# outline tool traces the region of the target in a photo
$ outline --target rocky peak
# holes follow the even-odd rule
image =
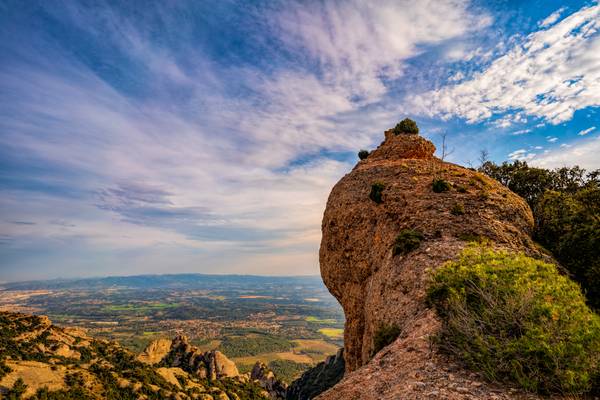
[[[397,135],[387,130],[385,141],[334,186],[329,197],[323,219],[320,258],[321,273],[326,286],[342,305],[346,318],[344,337],[346,378],[326,394],[321,395],[323,399],[345,398],[413,398],[407,397],[414,382],[424,382],[444,374],[440,371],[448,365],[431,353],[428,338],[439,328],[439,323],[425,303],[428,272],[456,256],[472,239],[485,238],[495,246],[537,254],[537,249],[530,237],[533,224],[532,213],[525,201],[497,182],[475,171],[442,161],[434,157],[435,147],[431,142],[417,135]],[[381,326],[397,325],[402,333],[396,343],[403,351],[387,352],[384,348],[376,358],[380,364],[373,364],[374,336]],[[396,240],[404,230],[417,231],[422,238],[419,246],[408,254],[396,254],[393,249]],[[387,385],[387,395],[378,393],[376,380],[363,378],[365,373],[376,376],[376,371],[389,374],[388,381],[378,383]],[[381,202],[370,200],[370,193],[375,183],[382,187]],[[433,181],[444,181],[445,189],[435,193]],[[342,391],[344,382],[350,382],[353,376],[352,391]],[[430,373],[419,373],[427,364]],[[381,366],[389,365],[392,371]]]
[[[221,378],[226,377],[235,377],[239,376],[239,372],[235,363],[227,358],[224,354],[217,350],[213,350],[208,352],[204,353],[204,361],[207,367],[207,377],[212,380]]]
[[[257,382],[263,389],[269,393],[270,398],[277,399],[284,399],[286,395],[287,385],[276,378],[275,374],[263,363],[257,361],[250,374],[250,379]]]
[[[169,352],[173,343],[175,342],[168,339],[157,339],[159,340],[152,341],[146,348],[138,357],[137,360],[148,364],[156,364],[160,362]]]
[[[434,159],[434,154],[436,149],[432,142],[416,134],[397,134],[392,130],[385,131],[385,139],[377,149],[372,152],[366,160],[362,161],[359,165],[367,164],[379,161],[395,161],[405,159]]]

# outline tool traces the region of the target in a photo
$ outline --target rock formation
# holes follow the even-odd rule
[[[345,368],[344,364],[343,349],[340,349],[337,354],[327,357],[325,361],[319,363],[314,367],[302,374],[302,376],[292,383],[288,388],[286,398],[288,400],[308,400],[312,399],[321,393],[338,383],[343,377]]]
[[[160,393],[161,398],[185,400],[240,400],[248,397],[270,399],[269,394],[256,383],[249,380],[247,376],[240,376],[234,363],[217,351],[201,353],[182,336],[172,341],[163,339],[150,344],[144,353],[136,359],[134,355],[116,343],[92,338],[79,329],[67,329],[55,326],[47,317],[0,311],[0,398],[33,398],[38,390],[48,390],[50,394],[40,394],[37,398],[75,398],[98,399],[132,398],[147,399],[149,393]],[[26,386],[22,396],[17,397],[12,391],[19,381]]]
[[[492,388],[475,376],[453,372],[455,367],[432,349],[428,338],[438,330],[439,322],[425,304],[428,272],[456,256],[469,240],[485,238],[496,246],[538,254],[530,235],[533,225],[532,213],[524,200],[495,181],[474,171],[434,158],[435,147],[431,142],[417,135],[396,135],[388,131],[384,142],[335,185],[329,197],[322,224],[323,235],[320,250],[321,274],[326,285],[343,307],[346,318],[344,337],[346,378],[319,399],[371,399],[470,398],[469,391],[477,387],[479,398],[505,398],[501,388],[493,395]],[[392,249],[398,234],[407,228],[422,233],[423,240],[417,249],[405,255],[394,255]],[[380,327],[392,324],[399,326],[402,333],[396,342],[373,357],[374,335]],[[383,184],[382,203],[377,203],[369,198],[373,183]],[[433,180],[443,180],[449,190],[437,193],[432,190]],[[451,389],[448,380],[455,381],[454,386],[465,393]],[[469,389],[460,389],[463,382]]]
[[[152,341],[138,357],[137,356],[138,361],[143,362],[147,364],[156,364],[160,362],[169,352],[171,348],[172,341],[168,339],[157,339],[159,340]]]
[[[149,364],[159,364],[162,366],[173,368],[179,368],[201,378],[206,378],[210,380],[238,377],[239,373],[236,364],[219,351],[215,350],[205,352],[201,352],[198,348],[190,344],[186,336],[178,336],[173,340],[161,339],[151,342],[140,356],[138,356],[138,360]]]
[[[275,375],[264,363],[256,362],[250,374],[250,379],[257,382],[260,386],[269,393],[269,397],[273,399],[285,399],[287,387],[287,385],[277,379]]]

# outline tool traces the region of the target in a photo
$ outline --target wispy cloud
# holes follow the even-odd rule
[[[483,121],[508,113],[508,117],[522,115],[543,119],[552,124],[557,124],[571,119],[575,111],[588,107],[600,105],[600,53],[600,38],[599,32],[600,5],[595,4],[576,11],[551,27],[532,33],[506,53],[496,59],[489,67],[457,85],[451,85],[416,97],[412,102],[413,107],[426,115],[444,117],[459,116],[471,123]]]
[[[524,129],[518,130],[513,132],[512,135],[518,136],[519,135],[523,135],[532,132],[532,129],[526,128],[528,129]]]
[[[420,46],[438,43],[482,28],[490,23],[490,17],[482,13],[474,14],[469,8],[469,1],[439,1],[435,2],[381,1],[375,5],[364,1],[353,0],[345,2],[312,3],[293,6],[277,15],[282,39],[293,48],[301,49],[303,55],[308,55],[319,66],[322,79],[329,84],[346,87],[359,103],[377,100],[388,91],[383,81],[400,77],[404,69],[404,61],[421,51]]]
[[[566,7],[561,7],[539,23],[539,26],[543,28],[549,27],[558,21],[563,13],[566,9]]]
[[[579,136],[584,136],[590,133],[596,129],[595,125],[594,127],[593,125],[592,127],[582,130],[579,132],[578,133]]]
[[[525,149],[518,149],[509,154],[508,155],[509,160],[512,160],[529,161],[535,158],[537,154],[530,152],[529,152]]]

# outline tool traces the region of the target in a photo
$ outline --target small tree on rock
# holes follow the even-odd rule
[[[405,119],[398,123],[393,130],[393,131],[395,135],[404,134],[417,134],[419,133],[419,129],[415,121],[411,119],[407,118],[405,118]]]

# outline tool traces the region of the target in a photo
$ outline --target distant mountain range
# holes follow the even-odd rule
[[[324,286],[320,276],[273,276],[237,275],[187,274],[167,274],[161,275],[110,276],[106,277],[64,279],[42,280],[1,283],[0,289],[9,290],[46,290],[69,289],[96,289],[110,287],[125,287],[135,289],[148,289],[152,288],[173,289],[213,289],[217,286],[225,285],[229,287],[237,286],[241,288],[254,287],[277,286],[282,284],[289,285],[304,285],[322,287]]]

